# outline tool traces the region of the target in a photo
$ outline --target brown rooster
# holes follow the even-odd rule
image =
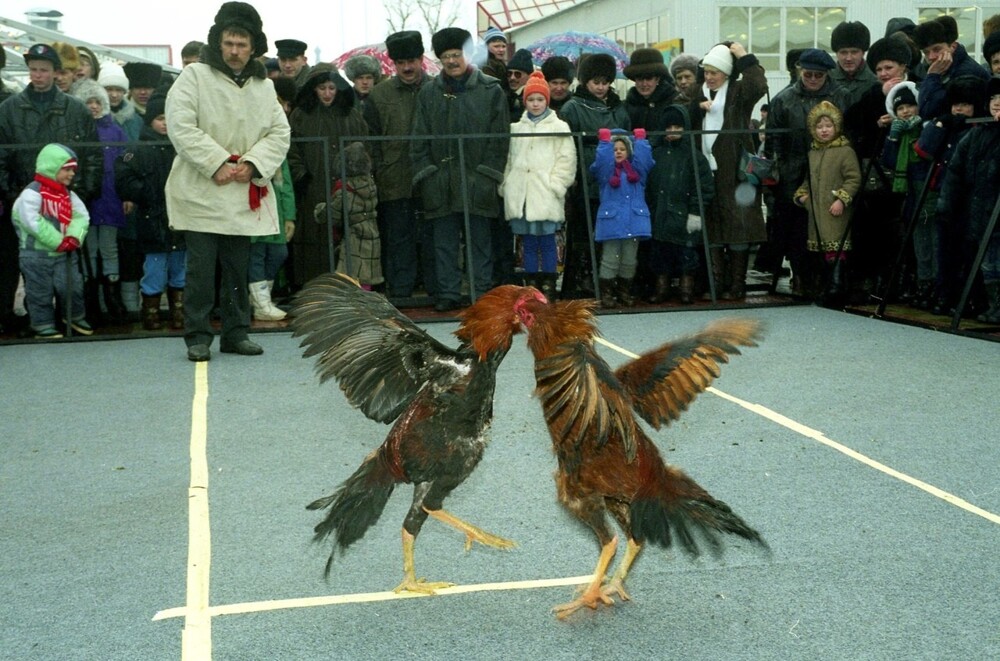
[[[623,584],[634,560],[646,541],[669,547],[675,539],[692,556],[699,552],[698,537],[716,554],[722,549],[719,532],[737,535],[766,547],[765,541],[724,503],[714,498],[678,468],[667,465],[636,419],[633,411],[656,429],[676,418],[719,374],[719,363],[728,362],[728,354],[739,354],[739,346],[756,346],[761,326],[754,320],[730,319],[714,322],[699,333],[665,344],[613,371],[596,352],[592,343],[598,334],[592,310],[597,303],[583,300],[546,304],[539,301],[524,301],[517,309],[528,332],[528,345],[535,358],[536,394],[540,399],[558,463],[556,478],[559,500],[568,510],[596,533],[602,549],[592,580],[576,600],[553,608],[561,619],[585,606],[595,610],[600,604],[614,605],[613,594],[629,600]],[[604,584],[608,569],[615,556],[618,540],[607,520],[607,512],[612,515],[628,539],[626,552],[610,581]]]
[[[414,483],[413,501],[402,527],[404,581],[394,590],[430,593],[452,584],[416,579],[413,557],[414,542],[428,515],[465,533],[467,550],[474,541],[497,548],[511,548],[514,543],[488,533],[442,510],[444,498],[467,478],[479,462],[488,443],[497,368],[509,350],[513,336],[522,329],[517,307],[527,299],[546,301],[539,291],[529,287],[505,286],[492,289],[459,314],[462,323],[455,334],[462,344],[456,351],[437,341],[397,310],[382,295],[362,290],[349,277],[331,272],[313,279],[297,296],[293,312],[293,336],[304,336],[305,357],[318,356],[316,367],[322,381],[335,377],[349,402],[372,420],[385,423],[395,422],[385,440],[335,492],[306,506],[312,510],[329,508],[326,517],[315,528],[315,541],[336,538],[325,571],[328,576],[336,549],[343,551],[359,538],[378,520],[396,484]]]

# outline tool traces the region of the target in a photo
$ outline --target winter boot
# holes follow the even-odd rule
[[[657,304],[664,302],[668,298],[670,289],[670,276],[667,274],[658,274],[656,278],[652,295],[648,299],[648,303]]]
[[[162,329],[162,325],[160,321],[160,306],[161,294],[151,295],[142,294],[142,326],[144,330],[154,331]]]
[[[119,284],[124,308],[126,312],[126,320],[130,322],[140,321],[140,290],[138,281],[120,281]]]
[[[127,313],[122,297],[122,292],[121,283],[117,274],[104,276],[102,284],[103,294],[109,322],[117,324],[125,323]]]
[[[633,278],[618,278],[616,282],[617,288],[617,296],[623,307],[633,307],[635,304],[635,299],[631,292],[633,282]]]
[[[557,295],[556,283],[557,283],[557,273],[541,273],[538,278],[539,282],[539,288],[543,295],[551,302],[555,302]]]
[[[617,301],[615,297],[615,281],[612,279],[599,279],[600,293],[601,308],[613,308],[617,306]]]
[[[286,314],[272,303],[267,281],[257,281],[249,284],[249,288],[254,318],[260,321],[277,321],[285,318]]]
[[[730,252],[730,259],[728,264],[729,278],[729,283],[728,292],[722,297],[734,300],[741,300],[745,299],[746,291],[746,278],[749,254],[749,250],[743,250],[737,251],[735,250]]]
[[[170,312],[170,328],[174,330],[183,330],[185,326],[183,298],[185,291],[181,288],[168,288],[168,297]]]
[[[724,249],[720,247],[712,247],[709,251],[709,255],[711,259],[711,275],[714,281],[715,291],[716,296],[719,300],[725,298],[728,287],[725,281],[725,276],[727,272],[726,265],[726,254]],[[711,288],[706,288],[705,298],[711,300]]]
[[[1000,323],[1000,281],[985,281],[984,285],[986,292],[987,302],[989,307],[986,311],[976,317],[976,320],[985,323]]]
[[[689,305],[693,303],[693,298],[695,283],[695,274],[682,274],[680,281],[679,289],[680,297],[680,302],[685,305]]]

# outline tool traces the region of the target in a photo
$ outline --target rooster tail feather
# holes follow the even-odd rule
[[[725,503],[715,499],[685,475],[679,473],[663,477],[675,481],[674,489],[667,491],[639,493],[630,506],[632,537],[641,544],[648,541],[667,548],[676,542],[688,555],[695,556],[700,554],[702,546],[706,546],[716,557],[722,553],[723,545],[721,534],[734,534],[768,549],[766,541]]]
[[[364,535],[368,529],[378,521],[395,486],[395,480],[389,469],[380,458],[379,454],[375,453],[367,458],[361,466],[332,494],[306,505],[309,510],[329,509],[326,516],[314,529],[314,541],[321,542],[332,535],[335,539],[335,546],[326,565],[325,575],[329,575],[334,553],[339,548],[341,553]]]

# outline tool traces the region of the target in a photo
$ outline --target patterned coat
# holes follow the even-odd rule
[[[809,251],[831,252],[852,249],[850,234],[844,234],[850,223],[853,212],[851,203],[860,189],[861,174],[857,156],[846,138],[839,137],[825,145],[814,145],[808,154],[809,168],[809,177],[795,193],[795,201],[799,205],[799,198],[805,194],[809,196],[805,204],[809,217],[807,247]],[[840,217],[833,216],[828,210],[837,198],[844,203],[845,209]],[[844,241],[842,248],[839,244]]]
[[[337,271],[349,275],[365,285],[376,285],[384,282],[381,263],[380,235],[378,229],[376,208],[378,201],[377,187],[372,174],[359,174],[347,177],[345,185],[340,180],[335,184],[332,202],[332,217],[335,224],[343,227],[345,198],[348,212],[348,225],[347,240],[341,243],[338,255]],[[349,252],[345,255],[345,245]]]

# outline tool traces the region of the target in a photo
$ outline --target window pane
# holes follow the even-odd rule
[[[781,53],[780,44],[780,8],[774,7],[758,8],[752,10],[752,36],[748,49],[759,57],[762,54],[777,54]]]
[[[722,7],[720,10],[720,33],[722,41],[738,41],[744,44],[748,43],[749,27],[749,19],[748,8],[744,7]]]
[[[976,53],[978,53],[981,49],[977,40],[980,35],[980,22],[977,18],[977,8],[973,7],[968,7],[960,9],[954,9],[950,11],[951,15],[956,19],[958,25],[959,35],[959,42],[966,46],[971,56],[977,57]]]
[[[809,48],[814,47],[815,19],[814,9],[806,7],[787,8],[786,37],[786,50],[798,48]]]
[[[832,30],[842,22],[846,20],[846,12],[845,8],[831,7],[819,8],[817,19],[818,25],[817,38],[818,42],[815,47],[830,51],[831,49],[831,38]]]
[[[764,56],[757,55],[760,64],[765,71],[772,72],[780,71],[780,63],[782,58],[777,55],[762,55]]]

